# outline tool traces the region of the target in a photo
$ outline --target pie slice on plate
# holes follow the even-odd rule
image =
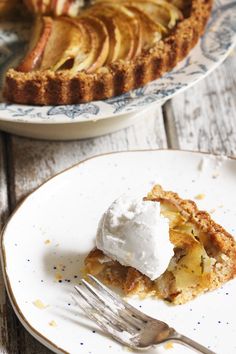
[[[141,297],[154,296],[168,301],[174,304],[182,304],[205,292],[215,289],[236,276],[236,243],[233,237],[222,227],[212,220],[207,212],[199,210],[193,201],[181,199],[175,192],[165,191],[157,184],[144,200],[150,202],[159,203],[161,217],[167,219],[169,224],[169,240],[173,247],[173,254],[167,261],[167,265],[159,275],[152,280],[135,268],[127,265],[134,256],[130,248],[125,255],[123,245],[125,240],[119,239],[116,249],[125,256],[120,255],[122,263],[126,256],[126,267],[112,256],[111,245],[107,250],[107,255],[103,250],[96,248],[89,253],[85,260],[85,272],[96,276],[106,283],[122,289],[125,295],[137,294]],[[126,203],[122,202],[122,207],[118,211],[117,221],[112,213],[111,223],[105,236],[111,241],[114,237],[111,230],[122,233],[123,223],[126,236],[131,229],[138,242],[134,249],[139,252],[138,259],[141,269],[151,269],[148,263],[152,264],[156,251],[152,249],[153,254],[146,259],[142,254],[148,251],[145,241],[148,230],[143,232],[139,240],[137,229],[146,215],[140,212],[140,207],[137,208],[139,215],[131,226],[132,214],[135,209],[133,205],[129,206],[125,215],[121,210]],[[163,251],[168,253],[163,241],[159,241],[159,257]],[[147,220],[152,220],[150,214]],[[157,238],[162,236],[153,234]],[[156,271],[152,269],[152,274]]]
[[[34,12],[38,12],[33,25],[32,34],[27,54],[18,67],[9,69],[6,74],[4,93],[6,100],[19,103],[46,105],[68,104],[84,102],[112,97],[142,86],[153,80],[158,78],[171,69],[189,53],[203,33],[212,8],[212,0],[129,0],[109,1],[101,0],[81,10],[71,19],[69,11],[55,12],[53,17],[41,15],[53,13],[43,2],[45,8],[34,8]],[[60,13],[67,16],[55,16]],[[72,2],[68,0],[67,5]]]

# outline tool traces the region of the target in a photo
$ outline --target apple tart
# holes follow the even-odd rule
[[[143,298],[147,296],[155,296],[159,298],[175,304],[182,304],[205,292],[215,289],[236,276],[236,243],[233,237],[219,225],[213,221],[208,213],[204,211],[199,211],[195,203],[190,200],[183,200],[176,193],[169,191],[165,191],[157,184],[144,200],[156,202],[160,203],[161,215],[169,220],[169,238],[174,248],[174,253],[170,260],[167,268],[157,279],[153,280],[132,267],[121,265],[118,261],[114,261],[100,250],[96,248],[89,253],[85,260],[85,272],[92,274],[99,278],[105,283],[122,289],[125,295],[131,295],[136,294]]]
[[[171,69],[188,54],[203,33],[210,14],[213,0],[97,0],[93,4],[82,9],[76,17],[64,16],[54,17],[37,15],[32,31],[32,36],[27,53],[18,67],[9,69],[6,74],[4,94],[7,100],[20,103],[45,105],[70,104],[109,98],[142,86],[153,80],[158,78]]]

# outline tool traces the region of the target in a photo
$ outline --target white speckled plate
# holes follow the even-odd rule
[[[199,207],[212,212],[215,220],[220,223],[231,233],[235,234],[236,219],[235,192],[236,161],[199,153],[160,150],[156,151],[125,152],[99,156],[81,163],[50,180],[27,198],[14,213],[2,234],[2,262],[6,285],[11,302],[20,320],[33,336],[57,353],[116,354],[126,352],[125,348],[108,337],[76,307],[70,295],[80,276],[84,258],[94,245],[97,224],[99,219],[110,203],[122,193],[129,192],[145,195],[154,183],[161,183],[164,188],[175,190],[184,198],[193,198],[199,194],[205,194],[205,198],[197,202]],[[228,283],[218,290],[201,296],[195,300],[181,306],[171,306],[159,300],[129,300],[136,306],[147,313],[167,322],[179,331],[209,347],[218,353],[236,354],[236,317],[234,312],[236,295],[236,280]],[[180,354],[191,353],[185,348],[175,344],[171,350],[161,346],[147,353],[167,353]]]
[[[132,122],[128,120],[131,113],[137,112],[155,102],[159,104],[203,78],[218,66],[225,58],[236,42],[236,2],[232,0],[215,0],[213,12],[204,35],[186,59],[181,62],[176,68],[159,79],[152,82],[142,88],[135,90],[123,95],[106,100],[74,105],[58,106],[36,106],[13,104],[4,102],[0,103],[0,129],[22,135],[48,139],[69,139],[90,137],[107,133],[122,128],[126,119],[129,126]],[[0,25],[0,82],[7,67],[21,55],[28,35],[27,27],[9,23]],[[126,114],[125,120],[119,119]]]

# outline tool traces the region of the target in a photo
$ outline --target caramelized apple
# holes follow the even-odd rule
[[[91,32],[91,48],[92,62],[86,70],[88,72],[92,72],[99,68],[100,67],[106,62],[108,56],[109,48],[109,38],[107,29],[103,22],[97,18],[92,16],[86,16],[88,17],[83,17],[80,19],[81,25],[82,23],[90,34]]]
[[[81,33],[77,27],[71,23],[66,20],[66,18],[60,17],[53,21],[53,29],[44,53],[41,65],[42,70],[51,68],[53,70],[57,70],[61,68],[67,61],[74,58],[78,51],[79,46],[82,38]]]
[[[109,40],[109,51],[106,62],[107,64],[112,62],[116,60],[118,58],[121,46],[121,34],[118,26],[115,19],[111,17],[104,15],[97,15],[98,18],[103,22],[107,29]]]
[[[121,46],[121,35],[120,30],[117,23],[117,20],[114,15],[115,15],[112,11],[102,8],[104,7],[99,7],[97,8],[93,8],[93,11],[86,11],[86,14],[90,15],[92,14],[101,21],[102,21],[105,26],[107,30],[109,41],[109,50],[106,62],[107,64],[112,62],[118,59]]]
[[[102,3],[97,6],[94,6],[92,12],[93,10],[96,16],[105,13],[109,18],[113,18],[120,34],[121,45],[119,47],[119,51],[117,54],[117,59],[128,60],[132,58],[134,50],[135,45],[134,40],[135,42],[134,35],[134,27],[133,20],[135,19],[133,14],[124,7],[119,4],[111,2],[107,2],[104,7]]]
[[[150,47],[163,37],[162,36],[167,32],[167,31],[165,27],[159,23],[154,22],[149,15],[144,12],[134,5],[125,5],[130,11],[134,13],[139,20],[139,24],[140,22],[142,36],[141,37],[141,47],[146,49],[146,48]]]
[[[27,72],[31,71],[37,68],[38,68],[41,59],[43,54],[52,30],[52,25],[53,21],[50,17],[46,17],[40,18],[42,17],[38,18],[37,18],[35,27],[34,28],[34,33],[32,37],[32,41],[30,44],[28,52],[23,60],[19,65],[17,69],[18,71]]]
[[[170,28],[170,29],[174,27],[177,21],[177,20],[182,18],[182,13],[175,7],[166,1],[156,0],[135,0],[134,2],[130,1],[125,1],[126,4],[134,5],[140,9],[142,11],[150,16],[153,21],[162,25],[162,26]]]

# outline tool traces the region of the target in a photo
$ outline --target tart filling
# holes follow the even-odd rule
[[[123,290],[125,295],[130,295],[137,294],[141,297],[154,296],[168,301],[175,304],[182,304],[203,293],[217,288],[232,278],[236,276],[236,243],[233,237],[219,225],[215,223],[207,212],[199,211],[195,203],[189,200],[182,200],[176,193],[163,191],[164,190],[157,184],[144,200],[151,201],[160,203],[162,217],[169,219],[169,238],[174,248],[174,254],[169,260],[168,265],[164,272],[154,280],[133,267],[123,265],[118,261],[113,259],[102,251],[97,248],[91,251],[85,260],[85,271],[96,276],[109,285],[117,286]],[[142,241],[136,246],[142,248]]]
[[[49,17],[37,17],[35,23],[28,54],[26,56],[18,67],[18,71],[28,72],[34,70],[47,70],[56,71],[65,69],[74,74],[83,70],[87,72],[95,72],[100,68],[117,60],[131,60],[137,57],[141,53],[142,49],[149,49],[166,36],[176,24],[184,18],[182,11],[176,6],[165,0],[144,0],[126,1],[122,0],[118,2],[110,1],[99,1],[74,18],[68,17],[57,17],[53,19]],[[28,59],[36,51],[40,60],[32,66]],[[55,51],[58,55],[52,55]]]

